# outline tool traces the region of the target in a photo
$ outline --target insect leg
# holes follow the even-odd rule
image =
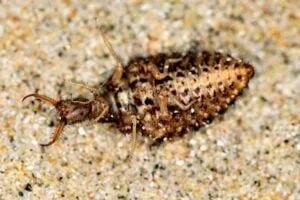
[[[111,83],[114,85],[119,85],[121,83],[121,79],[123,74],[123,69],[122,65],[119,65],[118,63],[118,65],[113,73],[112,77],[111,78]]]
[[[113,85],[117,85],[119,84],[122,77],[123,71],[123,67],[122,63],[113,48],[111,44],[107,38],[105,32],[104,32],[102,27],[100,27],[99,30],[104,42],[110,53],[113,57],[115,60],[117,64],[117,66],[112,76],[111,81]]]
[[[135,116],[134,116],[132,120],[132,130],[131,145],[131,152],[133,152],[136,146],[137,132],[137,120]]]
[[[100,119],[106,115],[109,110],[109,105],[108,104],[104,104],[103,111],[93,120],[96,122],[100,120]]]

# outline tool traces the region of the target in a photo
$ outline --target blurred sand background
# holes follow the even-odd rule
[[[73,0],[55,1],[42,1],[1,0],[0,6],[0,199],[265,199],[300,199],[300,19],[299,10],[300,4],[298,0],[285,1],[259,0],[253,1],[197,0],[143,1],[139,0],[119,1],[77,1]],[[69,82],[81,82],[93,86],[99,86],[110,74],[116,65],[105,46],[95,25],[95,18],[99,18],[105,26],[108,37],[117,53],[125,63],[134,56],[155,54],[159,52],[186,51],[198,40],[201,49],[220,50],[247,61],[255,66],[256,75],[250,83],[249,88],[225,114],[206,127],[161,145],[150,148],[148,142],[140,138],[132,159],[127,159],[130,152],[130,137],[122,134],[116,129],[106,125],[89,122],[67,127],[59,141],[48,148],[42,149],[37,143],[48,141],[54,128],[55,112],[48,106],[35,101],[28,100],[22,104],[21,100],[23,96],[36,91],[55,98],[70,98],[79,94],[88,95],[86,90],[72,86]]]

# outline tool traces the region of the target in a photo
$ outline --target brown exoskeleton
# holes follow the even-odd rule
[[[114,122],[122,133],[132,133],[135,139],[137,131],[156,140],[167,137],[171,137],[184,134],[191,129],[197,129],[203,125],[208,123],[218,114],[224,111],[236,98],[247,85],[249,81],[254,74],[254,69],[251,65],[228,55],[224,55],[218,52],[212,53],[206,51],[198,52],[191,51],[184,55],[177,53],[169,54],[160,54],[143,58],[138,58],[132,59],[126,67],[123,67],[118,57],[101,29],[100,30],[101,34],[107,47],[118,64],[112,75],[103,86],[104,93],[100,95],[90,89],[94,95],[94,99],[81,98],[62,100],[55,100],[46,96],[35,93],[24,96],[23,101],[29,97],[34,97],[52,105],[59,111],[61,119],[50,142],[45,144],[40,144],[43,146],[48,146],[54,143],[59,137],[65,125],[72,124],[86,120],[93,120],[103,122]]]
[[[59,111],[60,115],[60,121],[54,133],[53,138],[50,142],[45,144],[40,144],[43,146],[48,146],[54,143],[59,137],[65,125],[69,124],[73,124],[79,122],[81,122],[87,119],[93,119],[97,121],[104,115],[107,113],[109,106],[106,101],[106,100],[96,95],[93,100],[89,100],[84,98],[77,98],[70,100],[62,100],[58,101],[46,96],[35,93],[26,96],[22,99],[24,100],[27,98],[32,96],[43,101],[48,103],[52,105]]]

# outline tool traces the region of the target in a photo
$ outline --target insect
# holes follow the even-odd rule
[[[134,58],[124,67],[106,37],[104,31],[100,28],[101,35],[110,53],[115,60],[117,65],[112,75],[103,86],[103,94],[98,94],[96,89],[88,88],[93,94],[93,99],[84,98],[80,98],[61,100],[56,100],[44,95],[33,93],[24,97],[23,101],[29,97],[33,97],[54,106],[60,114],[60,120],[53,134],[51,141],[40,145],[48,146],[54,143],[59,137],[66,125],[69,125],[87,120],[93,120],[99,122],[107,122],[114,123],[122,133],[132,133],[134,138],[139,133],[157,140],[178,136],[200,127],[212,121],[215,116],[222,113],[227,109],[228,105],[234,102],[236,98],[247,85],[249,81],[254,75],[254,69],[252,65],[230,56],[216,52],[212,53],[207,51],[190,51],[183,55],[179,53],[165,54],[159,54],[154,56]]]

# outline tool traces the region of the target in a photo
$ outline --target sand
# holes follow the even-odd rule
[[[298,0],[284,1],[220,1],[198,0],[146,1],[135,0],[125,1],[74,1],[70,0],[58,1],[19,1],[0,1],[0,199],[184,199],[300,199],[300,25],[299,4]],[[130,136],[125,136],[113,127],[104,124],[89,122],[68,126],[58,142],[47,148],[41,148],[38,143],[48,141],[56,123],[55,111],[51,111],[50,107],[37,101],[28,100],[22,103],[21,98],[34,91],[59,99],[71,98],[78,95],[90,96],[87,91],[70,83],[77,82],[99,87],[113,71],[115,64],[100,36],[95,19],[101,21],[114,48],[125,64],[133,57],[143,55],[154,55],[160,52],[186,51],[198,42],[200,49],[219,50],[254,64],[256,75],[250,82],[249,87],[230,109],[208,126],[157,146],[149,146],[150,141],[140,137],[134,152],[130,152]]]

